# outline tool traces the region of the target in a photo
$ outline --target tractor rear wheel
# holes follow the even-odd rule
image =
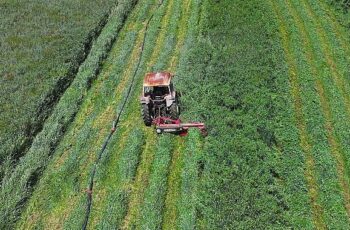
[[[169,110],[171,119],[175,120],[179,119],[179,108],[178,104],[174,102],[170,107]]]
[[[142,115],[144,123],[147,126],[151,126],[152,122],[152,119],[149,106],[148,104],[142,104]]]

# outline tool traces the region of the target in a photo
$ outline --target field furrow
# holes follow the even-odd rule
[[[344,147],[349,151],[349,146],[342,146],[342,143],[339,141],[340,137],[344,140],[348,138],[347,134],[341,131],[346,127],[349,128],[350,109],[349,105],[349,85],[344,74],[339,71],[344,69],[344,65],[337,65],[341,61],[335,58],[333,54],[337,54],[338,47],[332,43],[332,34],[327,33],[323,26],[319,23],[321,22],[325,25],[330,24],[330,21],[324,21],[316,15],[308,2],[304,0],[302,6],[306,10],[309,17],[312,21],[314,23],[319,41],[318,43],[321,44],[322,51],[331,72],[332,80],[325,83],[328,85],[335,85],[336,87],[328,91],[328,98],[326,99],[324,89],[320,89],[320,94],[323,94],[324,101],[323,108],[327,122],[325,127],[328,133],[329,144],[332,148],[331,150],[336,162],[339,182],[343,192],[344,202],[347,212],[348,218],[350,218],[350,206],[349,169],[348,161],[345,159],[350,156],[350,155],[345,153]],[[346,119],[341,122],[343,126],[335,126],[340,117],[344,117]],[[339,103],[336,98],[341,98],[343,103]],[[321,76],[320,72],[317,76]]]
[[[297,73],[301,79],[299,84],[303,87],[301,92],[302,104],[305,116],[319,121],[318,125],[310,119],[306,122],[307,131],[310,136],[310,140],[312,144],[312,152],[315,163],[315,178],[320,190],[319,201],[325,211],[324,219],[328,226],[348,226],[348,221],[342,217],[347,207],[346,201],[347,197],[346,193],[347,186],[344,182],[344,164],[342,150],[337,134],[337,130],[334,125],[334,118],[340,116],[344,116],[343,112],[333,108],[337,105],[335,105],[332,98],[338,96],[333,93],[338,91],[337,84],[329,84],[328,76],[326,74],[328,70],[323,67],[328,64],[331,70],[330,62],[327,62],[327,53],[325,55],[324,42],[316,40],[321,36],[316,28],[317,26],[312,25],[312,20],[305,19],[311,16],[302,9],[308,8],[300,6],[300,2],[288,1],[281,4],[281,8],[285,7],[283,15],[290,15],[292,18],[286,18],[289,24],[290,32],[295,38],[293,38],[294,48],[296,43],[300,41],[302,53],[298,54],[299,60],[303,62],[297,63],[299,70],[304,69]],[[331,209],[337,211],[337,217],[327,211]],[[310,104],[310,98],[317,99],[315,104]],[[317,94],[310,91],[310,87],[315,87]],[[344,201],[345,205],[341,205]],[[311,106],[314,109],[310,110]],[[336,181],[341,183],[334,183]]]
[[[300,144],[304,152],[305,156],[305,177],[308,184],[308,188],[312,210],[315,226],[319,229],[326,229],[326,226],[324,222],[323,211],[322,205],[321,207],[318,200],[318,185],[316,181],[315,170],[315,161],[313,156],[311,152],[312,147],[310,143],[310,138],[306,126],[306,121],[303,114],[303,109],[300,86],[300,81],[298,78],[298,73],[296,59],[291,49],[291,42],[289,36],[288,25],[282,15],[281,10],[277,4],[273,1],[270,2],[279,22],[282,41],[283,46],[288,66],[289,75],[291,87],[291,94],[294,99],[295,121],[299,130],[300,140]]]
[[[325,190],[325,205],[331,205],[335,209],[339,209],[339,216],[343,211],[339,202],[339,198],[335,198],[339,193],[339,189],[343,194],[343,200],[346,210],[348,210],[348,198],[349,200],[348,186],[344,177],[344,163],[342,157],[341,149],[337,138],[335,135],[335,131],[333,123],[332,110],[330,103],[331,98],[335,96],[335,95],[330,94],[340,89],[336,89],[337,84],[328,84],[327,87],[323,76],[324,70],[320,65],[320,63],[324,62],[323,56],[326,60],[326,63],[331,67],[328,55],[329,50],[325,50],[325,41],[322,39],[318,42],[312,39],[315,38],[322,38],[324,36],[316,25],[315,37],[312,33],[313,29],[306,30],[305,21],[311,21],[315,22],[314,16],[307,12],[308,14],[303,15],[301,11],[298,15],[297,9],[301,8],[287,3],[287,5],[295,21],[303,41],[306,53],[308,64],[310,66],[311,74],[314,79],[317,93],[320,99],[320,105],[324,118],[324,128],[327,138],[330,152],[334,159],[329,159],[335,163],[337,177],[340,185],[340,190],[337,185],[330,183],[328,185],[324,184]],[[327,213],[328,224],[340,223],[344,226],[347,226],[347,221],[342,218],[341,220],[345,220],[344,222],[339,222],[337,220],[333,220],[333,213]],[[326,188],[329,186],[331,190],[332,188],[333,196],[328,196],[329,190]],[[308,16],[310,20],[301,19],[304,15],[304,19]],[[327,92],[326,89],[334,87]],[[305,5],[303,9],[308,9]],[[319,43],[319,47],[315,45]],[[333,115],[338,117],[338,114]],[[325,178],[323,178],[324,182]]]

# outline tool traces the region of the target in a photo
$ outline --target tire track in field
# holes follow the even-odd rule
[[[91,210],[92,202],[92,192],[94,185],[94,179],[97,169],[97,165],[98,165],[105,150],[113,135],[120,120],[122,114],[132,93],[132,89],[134,88],[135,79],[140,67],[145,46],[145,44],[150,23],[154,16],[153,12],[145,24],[145,30],[142,37],[142,42],[138,56],[135,69],[133,72],[130,83],[126,90],[126,94],[122,103],[118,109],[115,118],[112,120],[113,122],[112,128],[109,134],[105,140],[93,166],[93,168],[90,175],[89,182],[87,190],[87,202],[86,213],[82,227],[84,229],[86,229],[89,219]],[[158,5],[158,9],[161,6],[162,2]]]
[[[181,167],[182,155],[184,147],[184,141],[182,137],[173,138],[176,142],[174,150],[172,154],[167,181],[167,190],[165,198],[165,205],[163,213],[163,229],[170,229],[177,225],[176,224],[178,213],[177,207],[180,196],[181,172],[182,172]],[[173,55],[169,61],[168,65],[170,72],[174,73],[178,64],[181,48],[183,47],[188,29],[188,24],[192,1],[190,0],[183,0],[182,5],[181,19],[178,25],[178,31],[177,42],[174,51]]]
[[[300,140],[300,144],[302,149],[305,154],[305,178],[306,178],[309,196],[312,209],[312,213],[315,226],[318,229],[326,229],[326,226],[324,222],[324,214],[323,207],[319,204],[318,199],[318,190],[319,190],[315,174],[315,161],[312,155],[311,150],[310,138],[306,128],[306,121],[303,114],[302,102],[298,80],[298,73],[297,69],[296,58],[293,54],[290,47],[290,42],[288,38],[288,33],[286,29],[288,26],[283,17],[279,8],[276,4],[274,0],[269,0],[270,4],[277,18],[280,32],[282,40],[282,45],[285,52],[286,60],[288,65],[289,79],[291,86],[291,92],[293,99],[295,114],[295,120],[297,127],[299,131]]]
[[[156,143],[157,138],[154,130],[147,127],[143,127],[145,134],[145,143],[144,150],[142,151],[140,164],[137,169],[134,185],[133,186],[127,213],[123,224],[122,229],[129,229],[138,221],[140,212],[140,207],[142,203],[144,195],[144,192],[147,186],[152,162],[153,162],[154,152],[154,147]],[[173,10],[174,2],[173,0],[168,0],[166,7],[166,12],[161,21],[161,30],[160,34],[157,38],[153,51],[149,60],[147,63],[148,69],[155,63],[158,58],[161,51],[161,48],[164,42],[165,34],[169,25],[169,19]],[[137,118],[138,117],[138,113],[134,113],[134,117]]]
[[[317,58],[317,54],[312,54],[310,39],[309,40],[310,35],[306,29],[302,21],[301,16],[299,16],[296,21],[302,32],[303,36],[306,40],[305,42],[305,46],[309,55],[308,61],[312,69],[313,75],[315,78],[317,90],[319,94],[323,113],[324,113],[326,122],[325,127],[327,133],[327,137],[329,144],[331,148],[331,152],[336,162],[337,175],[341,188],[343,195],[344,203],[347,213],[349,219],[350,216],[350,194],[349,185],[345,176],[345,169],[343,155],[342,150],[339,142],[335,134],[335,129],[332,123],[332,117],[331,106],[325,94],[325,90],[323,85],[319,78],[315,77],[320,75],[316,68],[316,63],[312,62]],[[343,91],[342,94],[345,104],[349,104],[348,96],[345,96],[342,88],[340,84],[345,85],[341,79],[343,79],[336,70],[336,65],[334,60],[328,55],[331,51],[325,39],[325,32],[317,21],[318,20],[308,5],[303,1],[303,5],[307,12],[309,17],[313,22],[316,26],[317,34],[320,39],[321,45],[322,50],[325,57],[328,65],[332,70],[333,80],[334,78],[338,90]],[[350,107],[347,106],[348,114],[350,111]]]

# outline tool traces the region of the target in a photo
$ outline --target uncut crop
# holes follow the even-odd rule
[[[0,3],[0,26],[1,30],[0,41],[1,62],[0,73],[0,89],[1,93],[0,100],[0,162],[4,161],[7,157],[17,159],[22,156],[29,147],[33,138],[41,129],[45,120],[49,115],[58,99],[73,80],[79,66],[86,56],[93,40],[98,34],[106,20],[110,9],[116,5],[116,1],[110,0],[99,2],[94,1],[74,0],[45,1],[41,0],[31,1],[15,1],[5,0]]]

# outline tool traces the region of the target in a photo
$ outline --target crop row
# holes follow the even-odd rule
[[[318,228],[332,227],[343,228],[349,224],[347,216],[348,191],[349,187],[347,181],[346,174],[347,168],[344,155],[348,150],[348,145],[341,141],[349,125],[344,121],[342,126],[338,126],[341,117],[347,116],[346,94],[344,94],[341,87],[347,87],[345,82],[340,83],[343,79],[341,61],[336,61],[329,52],[331,46],[334,51],[340,52],[334,34],[320,26],[320,20],[315,16],[314,11],[306,1],[299,2],[291,1],[285,2],[278,2],[276,12],[280,21],[282,30],[290,36],[284,36],[284,43],[285,53],[291,56],[288,64],[293,70],[290,74],[296,76],[291,78],[296,89],[293,96],[295,101],[299,96],[299,101],[295,107],[300,115],[298,121],[300,134],[305,136],[301,143],[307,157],[306,178],[307,177],[314,222]],[[330,21],[322,21],[324,25],[330,24]],[[336,69],[333,65],[339,65]]]

